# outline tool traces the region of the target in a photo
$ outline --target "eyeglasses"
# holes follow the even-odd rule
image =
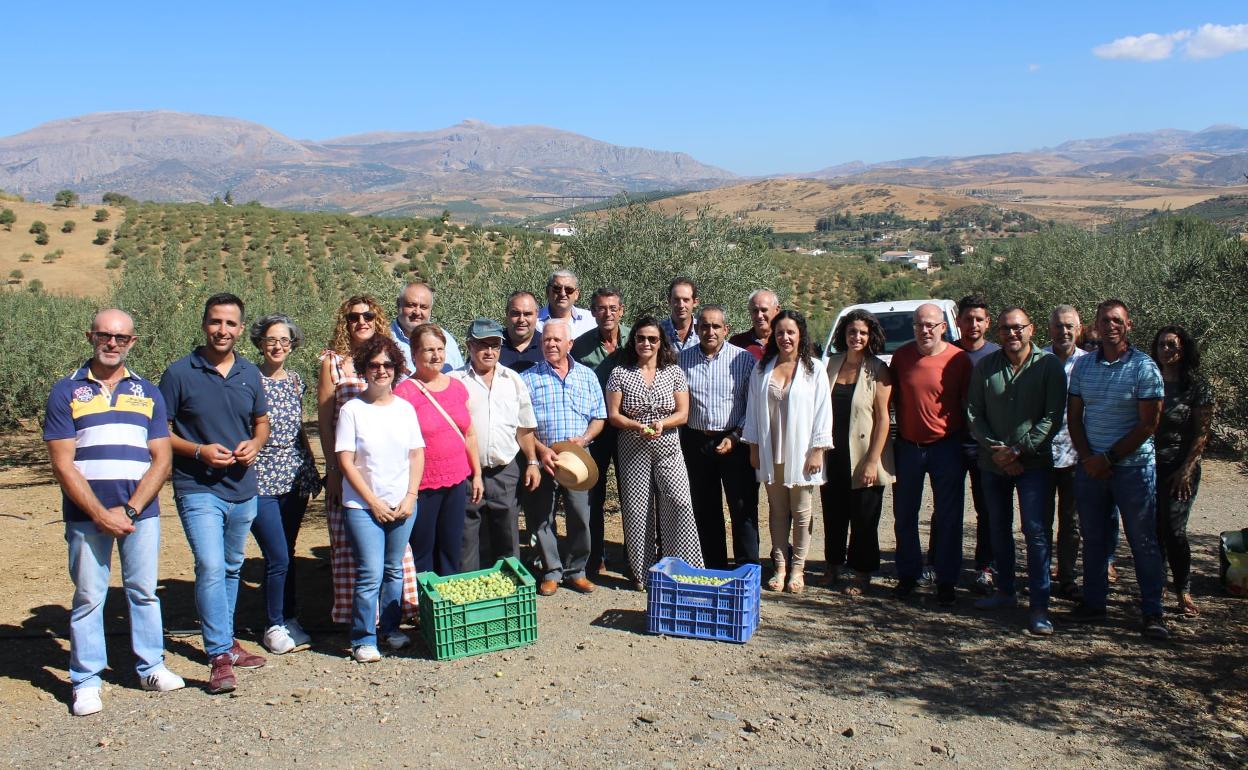
[[[932,323],[928,322],[914,322],[913,327],[917,330],[933,331],[946,323],[945,321]]]
[[[260,340],[263,346],[268,347],[276,345],[285,348],[290,348],[292,344],[292,339],[285,337],[264,337]]]
[[[129,345],[138,335],[126,334],[117,334],[95,331],[91,333],[92,337],[97,344],[107,344],[111,339],[121,346]]]
[[[1028,324],[1000,325],[997,327],[999,332],[1005,334],[1020,334],[1033,324],[1029,323]]]
[[[474,344],[483,348],[492,349],[501,349],[502,342],[499,338],[477,339],[473,338],[472,341]]]
[[[617,305],[606,306],[604,305],[598,305],[592,308],[592,312],[596,314],[604,313],[611,314],[617,314],[621,312],[622,308]]]
[[[346,314],[346,320],[350,323],[356,323],[362,320],[371,322],[376,318],[376,314],[372,311],[366,311],[364,312],[350,312]]]
[[[576,287],[553,285],[548,287],[548,291],[557,295],[565,295],[570,296],[580,290]]]
[[[365,365],[368,372],[380,372],[383,368],[388,371],[394,371],[396,367],[395,363],[387,361],[388,362],[369,362]]]
[[[658,345],[661,338],[657,336],[643,335],[637,335],[634,341],[638,344]]]

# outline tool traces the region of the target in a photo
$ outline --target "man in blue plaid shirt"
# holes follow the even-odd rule
[[[530,393],[536,420],[536,457],[544,471],[538,489],[524,494],[523,504],[528,531],[535,537],[542,570],[538,593],[544,596],[554,595],[561,580],[578,593],[591,593],[595,587],[585,576],[590,547],[588,491],[562,488],[553,476],[557,454],[551,447],[555,442],[568,441],[587,447],[603,428],[607,414],[601,387],[593,370],[577,362],[570,356],[572,333],[566,319],[549,319],[543,328],[542,351],[545,360],[524,371],[521,376]],[[566,530],[563,548],[559,547],[556,535],[555,508],[560,496],[564,501]]]

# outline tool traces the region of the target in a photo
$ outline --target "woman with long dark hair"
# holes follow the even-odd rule
[[[654,316],[643,316],[633,324],[627,343],[618,353],[618,364],[612,371],[606,385],[606,401],[610,424],[617,428],[620,496],[626,550],[635,588],[642,591],[649,568],[659,559],[658,544],[662,544],[663,556],[677,556],[696,568],[704,565],[692,506],[689,481],[680,446],[678,427],[688,420],[688,384],[669,339]],[[657,500],[657,530],[651,513],[653,500]]]
[[[1151,354],[1161,370],[1164,384],[1163,414],[1155,437],[1157,496],[1156,517],[1159,543],[1169,565],[1180,612],[1187,618],[1200,615],[1190,591],[1190,547],[1187,535],[1187,525],[1201,477],[1201,458],[1208,442],[1215,402],[1211,387],[1199,372],[1200,356],[1194,340],[1183,327],[1171,325],[1160,329],[1152,341]]]
[[[815,364],[805,318],[800,312],[785,309],[772,320],[772,332],[759,363],[751,373],[747,411],[742,441],[750,446],[751,461],[759,481],[764,483],[768,498],[774,572],[767,584],[768,589],[801,593],[804,589],[804,563],[813,529],[812,506],[814,488],[824,483],[824,451],[833,447],[831,400],[828,379]],[[792,563],[786,562],[792,530]]]
[[[833,449],[825,454],[826,483],[821,490],[828,586],[836,583],[847,556],[846,541],[848,535],[848,565],[854,572],[853,581],[844,588],[847,595],[860,595],[880,565],[878,530],[885,484],[892,483],[893,461],[888,408],[892,385],[887,365],[877,356],[884,348],[885,334],[878,320],[868,310],[854,309],[840,319],[833,334],[834,354],[829,357],[826,370],[831,386],[833,437]]]

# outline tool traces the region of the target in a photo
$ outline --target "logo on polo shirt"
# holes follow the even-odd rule
[[[73,398],[78,401],[83,403],[90,402],[95,396],[94,389],[87,385],[83,385],[75,389],[73,393]]]
[[[136,381],[131,381],[129,385],[130,393],[137,397],[144,397],[145,393],[142,384]]]

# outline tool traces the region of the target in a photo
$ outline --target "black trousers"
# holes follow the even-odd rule
[[[466,505],[461,554],[461,571],[468,572],[491,566],[499,559],[506,557],[519,557],[518,523],[519,511],[519,486],[527,465],[524,457],[522,453],[506,465],[482,470],[484,492],[481,501],[475,504],[470,502]]]
[[[833,449],[825,455],[825,482],[820,491],[823,513],[825,549],[825,561],[829,568],[846,565],[859,572],[872,573],[880,568],[880,552],[878,534],[884,489],[883,485],[857,489],[852,488],[852,474],[848,449]]]
[[[597,484],[588,492],[590,515],[589,527],[590,535],[590,551],[586,573],[592,577],[598,574],[600,565],[605,564],[605,533],[604,512],[608,479],[607,472],[609,466],[614,466],[618,491],[619,487],[618,440],[618,429],[610,425],[606,424],[590,446],[589,451],[599,471]]]
[[[730,566],[723,517],[723,502],[726,497],[732,532],[733,555],[736,565],[759,564],[759,540],[758,507],[759,485],[749,459],[749,448],[738,441],[727,455],[716,454],[714,450],[725,433],[709,434],[683,426],[680,430],[681,446],[688,472],[692,502],[702,552],[707,569],[726,569]]]
[[[1169,489],[1170,480],[1182,465],[1157,464],[1157,500],[1156,517],[1158,540],[1164,558],[1169,563],[1175,593],[1190,593],[1191,552],[1187,532],[1189,517],[1198,490],[1201,477],[1201,466],[1197,463],[1193,476],[1191,497],[1183,502],[1171,496]]]

